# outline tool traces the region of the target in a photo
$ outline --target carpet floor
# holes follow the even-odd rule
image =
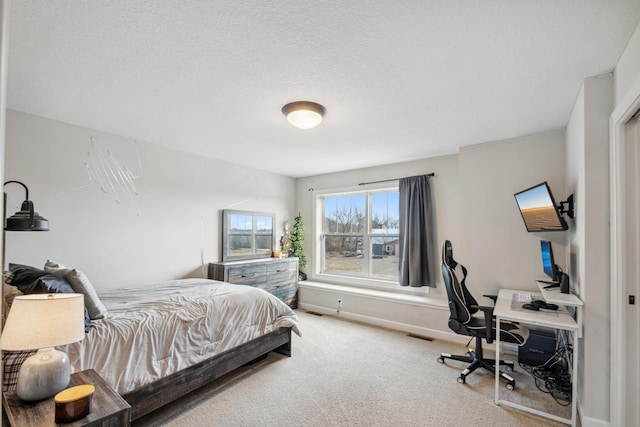
[[[302,337],[293,336],[293,358],[273,353],[261,361],[241,368],[185,397],[134,422],[133,427],[160,426],[453,426],[469,425],[498,427],[531,426],[556,426],[561,424],[494,404],[494,376],[480,369],[468,377],[465,386],[456,381],[465,363],[451,361],[441,364],[436,361],[441,352],[462,354],[466,350],[461,344],[440,340],[427,340],[409,336],[404,333],[348,321],[334,316],[319,316],[298,310]],[[569,407],[563,407],[546,394],[536,389],[531,377],[517,366],[513,374],[517,382],[516,391],[509,391],[501,386],[501,398],[533,406],[566,417],[570,416]]]

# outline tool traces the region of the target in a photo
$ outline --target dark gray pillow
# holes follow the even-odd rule
[[[25,295],[31,294],[54,293],[75,293],[70,284],[65,280],[52,274],[48,274],[42,270],[29,266],[17,264],[10,264],[9,267],[10,274],[7,278],[7,283],[18,288]],[[85,332],[89,332],[91,325],[91,321],[85,305]]]
[[[70,284],[65,280],[54,275],[50,274],[45,274],[37,279],[33,291],[30,293],[74,293],[74,291]],[[23,293],[27,294],[24,290],[20,289]]]
[[[44,271],[31,266],[9,263],[9,274],[5,277],[6,283],[16,287],[25,294],[33,293],[33,291],[37,285],[37,279],[48,274]]]

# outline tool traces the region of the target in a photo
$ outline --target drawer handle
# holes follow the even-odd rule
[[[282,272],[286,272],[288,270],[284,269],[286,270],[277,270],[278,273]]]
[[[251,274],[244,274],[240,276],[242,277],[252,277],[256,275],[257,274],[253,273]]]

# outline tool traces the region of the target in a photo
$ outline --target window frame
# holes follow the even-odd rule
[[[313,204],[313,245],[312,249],[313,267],[310,279],[330,283],[365,288],[415,294],[426,294],[428,290],[421,288],[413,288],[401,287],[397,276],[392,279],[386,279],[382,276],[374,276],[370,274],[372,252],[371,239],[375,237],[395,237],[399,239],[399,229],[397,234],[373,234],[371,228],[372,204],[371,194],[387,192],[399,192],[398,181],[369,186],[368,188],[359,187],[339,188],[320,191],[314,191]],[[368,256],[364,255],[364,276],[346,273],[342,274],[323,272],[325,256],[324,239],[324,207],[323,198],[353,195],[355,194],[365,194],[366,224],[366,229],[363,233],[363,248],[367,248]],[[350,237],[355,237],[359,235],[344,233],[335,233],[334,235],[344,235]]]

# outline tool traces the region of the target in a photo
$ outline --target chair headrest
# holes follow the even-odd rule
[[[457,265],[457,262],[454,260],[453,255],[452,245],[450,241],[446,239],[443,243],[442,248],[442,262],[448,266],[454,269]]]

